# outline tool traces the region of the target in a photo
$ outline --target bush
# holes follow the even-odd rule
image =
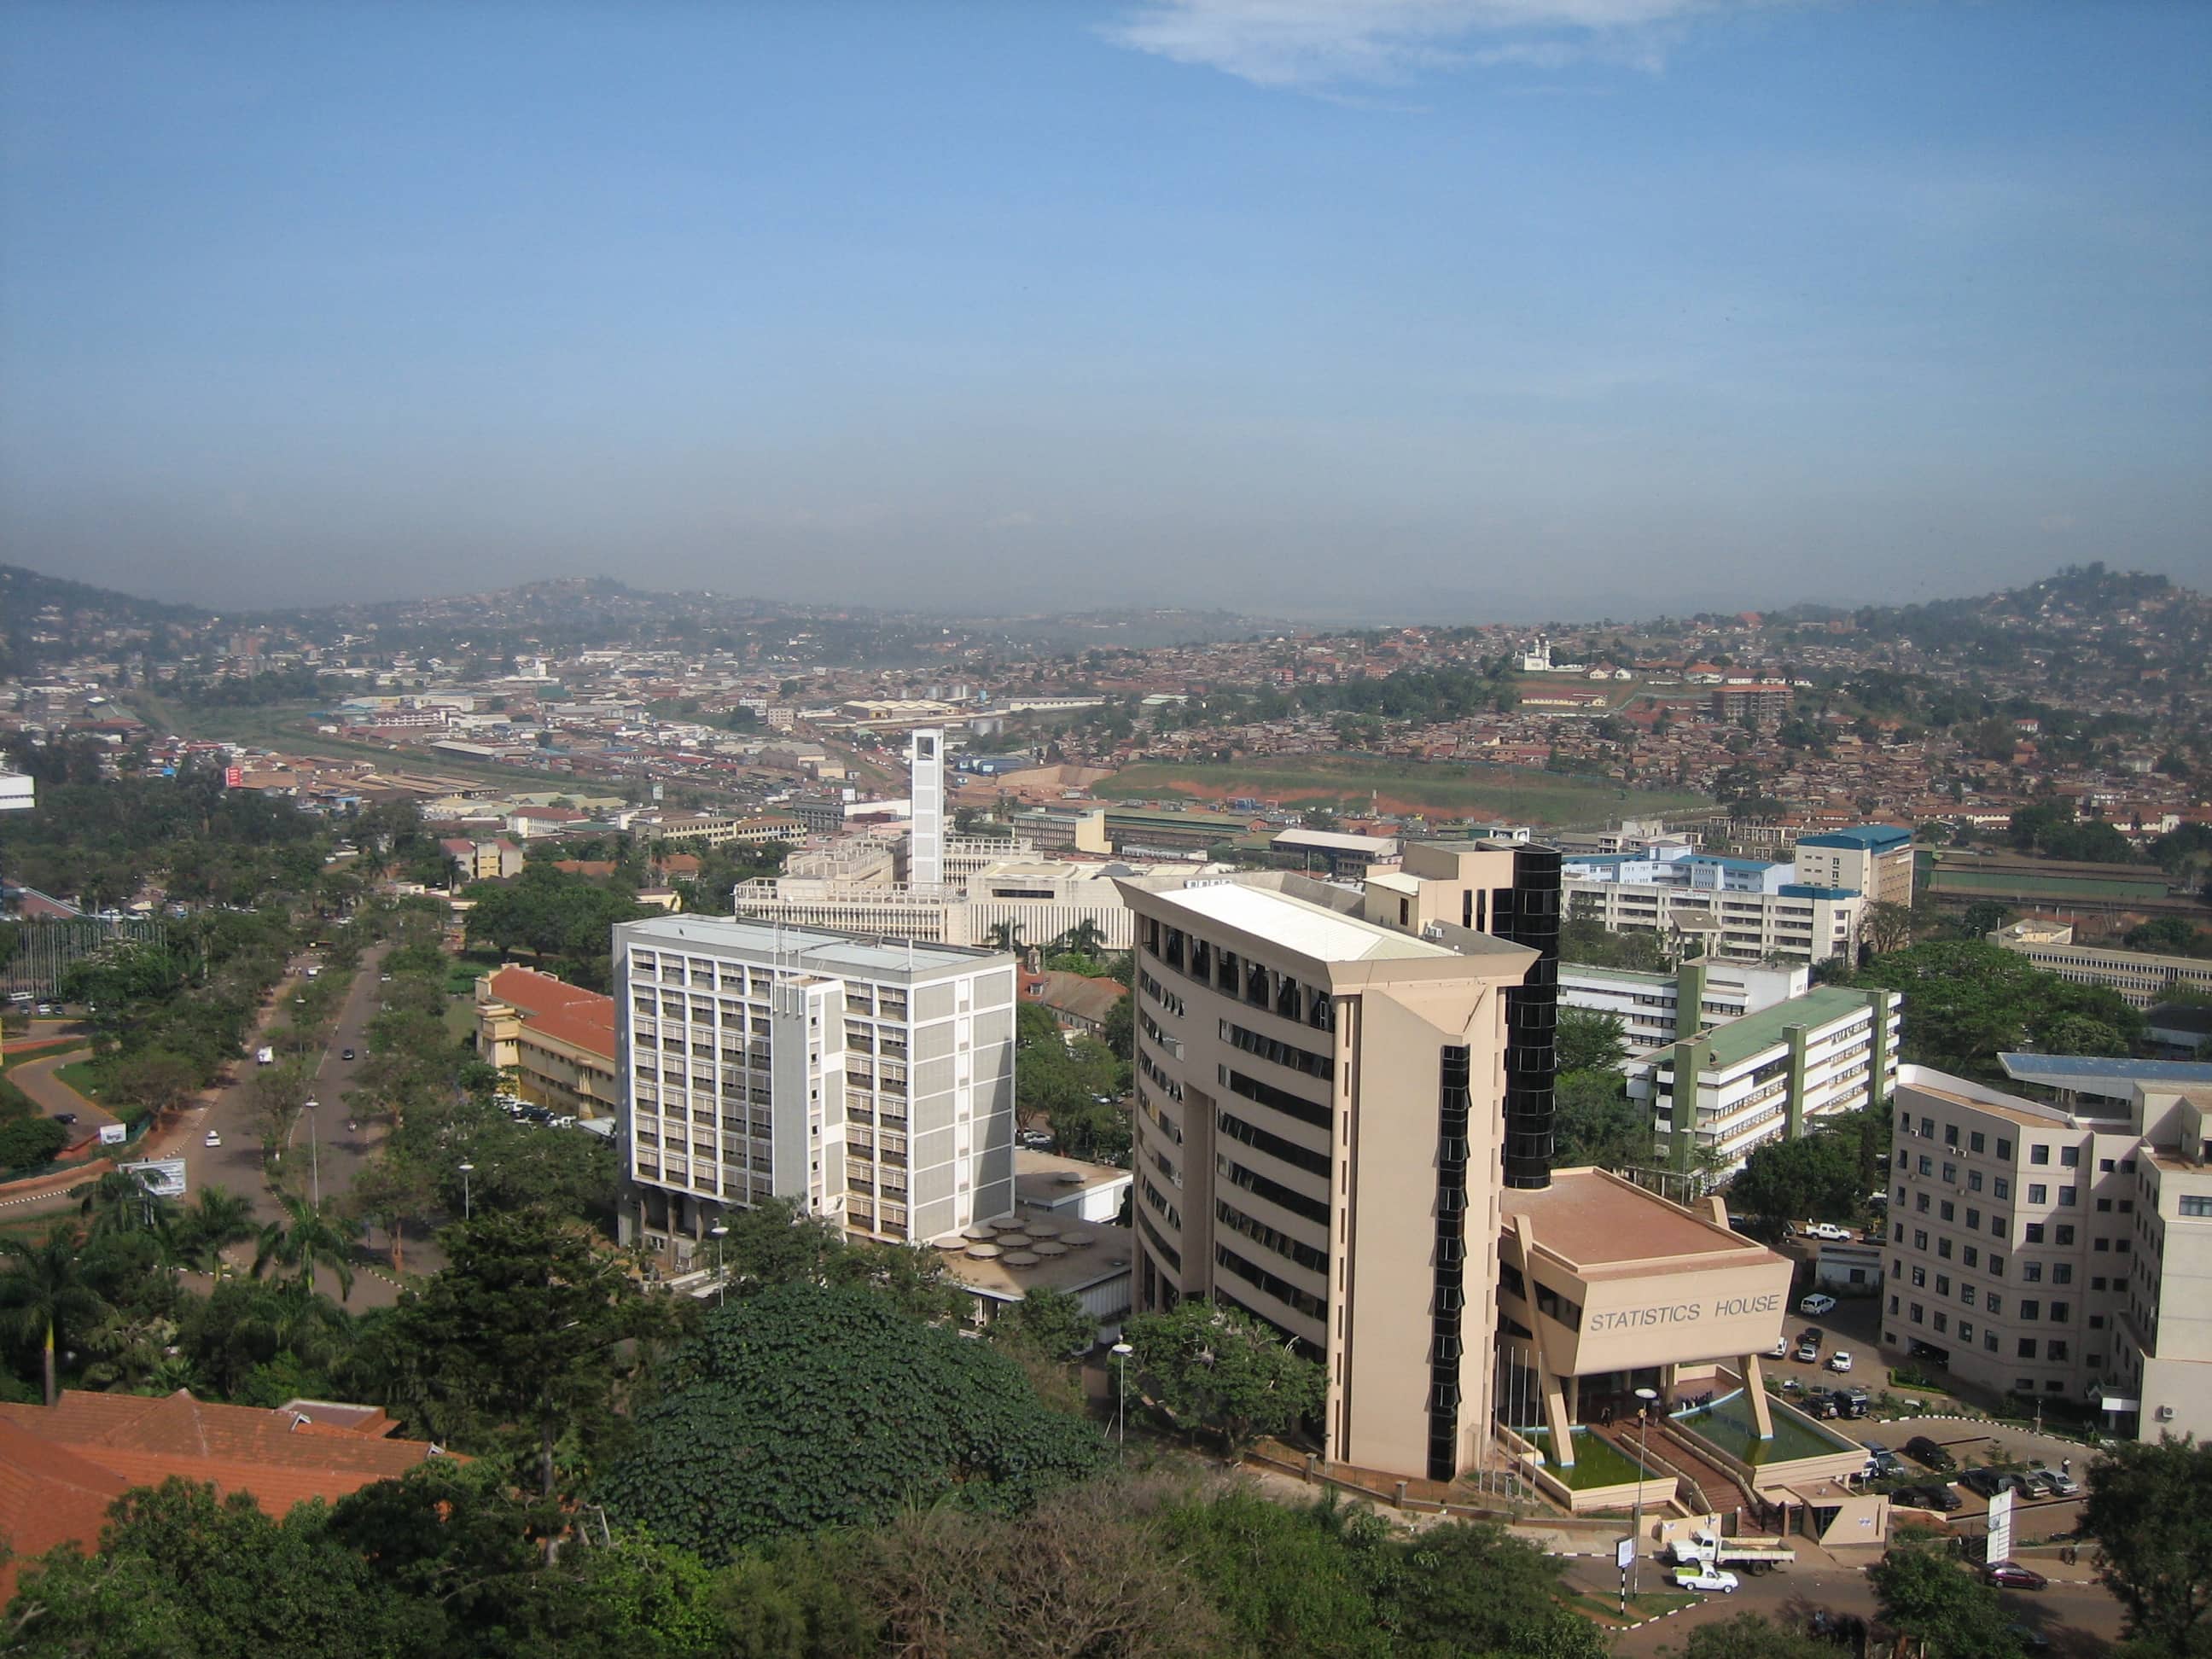
[[[62,1125],[45,1117],[16,1117],[0,1124],[0,1167],[13,1171],[33,1169],[52,1161],[69,1142],[69,1133]]]

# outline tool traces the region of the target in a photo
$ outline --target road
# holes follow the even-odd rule
[[[64,1046],[43,1053],[37,1058],[26,1060],[9,1073],[9,1080],[23,1091],[40,1113],[50,1117],[70,1116],[74,1121],[70,1126],[73,1141],[91,1137],[100,1126],[118,1121],[110,1113],[52,1075],[58,1066],[82,1058],[90,1052],[88,1047]]]
[[[1741,1579],[1742,1588],[1733,1595],[1712,1595],[1688,1611],[1624,1632],[1615,1639],[1613,1652],[1622,1659],[1652,1659],[1669,1649],[1679,1651],[1690,1629],[1751,1611],[1779,1623],[1802,1623],[1815,1609],[1873,1620],[1876,1611],[1874,1596],[1859,1562],[1831,1556],[1817,1560],[1808,1556],[1796,1567]],[[2107,1653],[2120,1635],[2121,1613],[2118,1603],[2095,1583],[2065,1581],[2057,1575],[2070,1573],[2086,1581],[2087,1564],[2069,1568],[2039,1559],[2034,1566],[2053,1577],[2047,1591],[2000,1591],[2009,1617],[2049,1640],[2049,1654],[2075,1659]],[[1617,1593],[1618,1574],[1610,1561],[1578,1559],[1569,1564],[1568,1579],[1575,1587],[1602,1596]],[[1664,1566],[1648,1559],[1642,1565],[1644,1589],[1664,1581]],[[1871,1551],[1853,1550],[1850,1555],[1872,1559]]]

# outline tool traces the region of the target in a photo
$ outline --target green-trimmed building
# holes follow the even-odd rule
[[[1636,1057],[1627,1066],[1630,1096],[1651,1104],[1661,1155],[1672,1167],[1686,1172],[1698,1167],[1698,1152],[1711,1152],[1713,1175],[1740,1168],[1752,1149],[1768,1139],[1801,1135],[1814,1121],[1887,1099],[1896,1081],[1902,998],[1895,992],[1824,986]]]

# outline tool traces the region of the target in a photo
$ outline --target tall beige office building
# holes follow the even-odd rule
[[[1501,1194],[1510,1181],[1537,1187],[1548,1181],[1555,954],[1558,854],[1549,850],[1460,843],[1438,854],[1465,877],[1450,918],[1468,927],[1448,946],[1293,894],[1298,878],[1124,892],[1137,922],[1136,1306],[1145,1310],[1199,1294],[1244,1309],[1282,1329],[1327,1370],[1324,1455],[1331,1461],[1449,1480],[1476,1460],[1488,1437]],[[1474,930],[1523,931],[1527,944]]]

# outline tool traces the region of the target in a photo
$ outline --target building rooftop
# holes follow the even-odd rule
[[[1865,994],[1838,987],[1819,987],[1802,994],[1720,1024],[1707,1034],[1715,1068],[1725,1070],[1738,1066],[1761,1052],[1787,1042],[1787,1028],[1801,1025],[1814,1028],[1836,1022],[1850,1014],[1866,1012],[1869,1006]]]
[[[1617,1176],[1591,1167],[1554,1170],[1550,1187],[1539,1189],[1509,1188],[1501,1194],[1501,1221],[1509,1231],[1515,1218],[1525,1214],[1532,1220],[1537,1248],[1569,1263],[1582,1277],[1625,1277],[1681,1271],[1682,1258],[1735,1255],[1731,1267],[1776,1257],[1764,1247],[1692,1211],[1657,1196]]]
[[[488,995],[519,1011],[534,1032],[611,1060],[617,1051],[613,999],[569,985],[555,976],[511,965],[494,971],[486,983]]]
[[[1033,1289],[1046,1288],[1073,1294],[1131,1272],[1135,1255],[1132,1232],[1112,1222],[1081,1223],[1055,1218],[1059,1231],[1046,1242],[1060,1243],[1072,1237],[1087,1239],[1088,1243],[1040,1257],[1032,1266],[1008,1267],[1003,1255],[986,1260],[967,1255],[968,1239],[950,1237],[937,1243],[949,1276],[963,1285],[1002,1300],[1019,1300]],[[1018,1215],[995,1222],[1001,1236],[1016,1232],[1021,1219]]]
[[[1042,1210],[1066,1200],[1073,1194],[1133,1181],[1131,1171],[1119,1167],[1090,1163],[1019,1147],[1015,1152],[1015,1181],[1017,1204]]]
[[[1881,824],[1868,824],[1799,837],[1796,844],[1802,846],[1853,848],[1861,850],[1884,851],[1903,846],[1911,842],[1913,831],[1907,827]]]
[[[2183,1088],[2212,1085],[2212,1063],[2046,1054],[2007,1051],[1997,1057],[2010,1079],[2058,1089],[2104,1093],[2136,1083]]]
[[[617,933],[627,930],[632,940],[648,946],[694,947],[768,956],[792,969],[831,975],[876,976],[971,969],[992,958],[1012,962],[1011,955],[986,949],[834,932],[744,918],[677,916],[617,925]]]
[[[1559,969],[1563,981],[1567,977],[1601,980],[1672,991],[1676,986],[1675,976],[1667,974],[1580,963],[1563,960]]]
[[[1271,890],[1225,883],[1168,892],[1157,896],[1176,908],[1237,928],[1316,961],[1350,961],[1450,957],[1459,954],[1444,946],[1359,920]]]

